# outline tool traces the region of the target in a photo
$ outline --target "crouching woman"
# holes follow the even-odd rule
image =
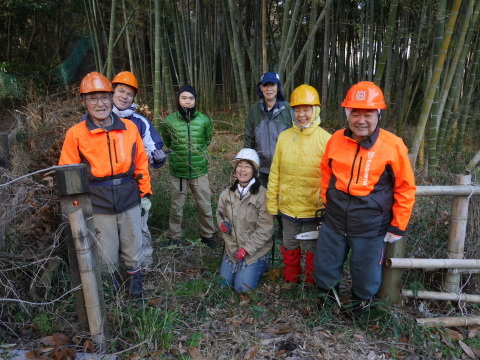
[[[259,159],[258,154],[252,149],[242,149],[232,162],[235,172],[236,180],[231,186],[223,191],[220,196],[216,215],[219,226],[222,232],[225,245],[225,251],[220,269],[220,273],[226,285],[233,287],[235,291],[239,293],[253,290],[258,286],[259,280],[266,270],[268,265],[269,253],[273,245],[272,237],[273,233],[273,217],[266,211],[266,190],[258,179]]]

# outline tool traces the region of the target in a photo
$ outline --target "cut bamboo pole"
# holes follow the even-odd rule
[[[460,301],[472,303],[480,303],[480,295],[460,294],[442,292],[424,291],[419,291],[415,292],[411,290],[402,289],[402,295],[406,297],[413,298],[432,300]]]
[[[82,209],[80,207],[77,211],[68,215],[78,261],[78,265],[82,284],[85,304],[87,311],[87,316],[90,332],[95,343],[101,347],[103,343],[102,324],[102,315],[95,269],[90,243],[87,234],[87,228],[85,223]]]
[[[388,268],[403,269],[411,269],[415,268],[432,269],[442,268],[457,269],[480,269],[480,260],[472,259],[429,259],[407,258],[387,258],[384,265]]]
[[[480,195],[480,186],[460,185],[453,185],[449,186],[417,186],[416,192],[416,196],[468,196]]]
[[[467,225],[469,201],[470,196],[456,196],[452,202],[452,207],[450,223],[450,228],[447,246],[447,254],[450,259],[462,259],[464,255],[464,245]],[[461,274],[460,274],[454,270],[449,270],[444,279],[443,288],[449,292],[458,292],[460,288],[460,284]],[[455,184],[460,185],[466,185],[471,183],[471,175],[457,175],[455,178]]]
[[[463,326],[480,325],[480,316],[467,316],[463,317],[450,317],[428,318],[419,318],[416,320],[419,325],[424,325],[428,327],[450,327]]]

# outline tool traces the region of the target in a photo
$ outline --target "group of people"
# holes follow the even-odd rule
[[[381,89],[371,82],[363,81],[350,88],[342,105],[346,110],[347,126],[331,135],[321,127],[320,95],[311,85],[301,85],[292,92],[289,103],[285,99],[278,74],[267,71],[255,88],[260,100],[252,106],[245,124],[244,147],[232,161],[235,180],[219,197],[216,218],[223,239],[224,249],[220,272],[223,282],[239,293],[255,289],[268,266],[270,252],[273,246],[274,220],[279,224],[283,239],[281,250],[284,266],[284,280],[280,291],[293,291],[304,276],[306,284],[329,294],[338,290],[343,266],[351,248],[352,299],[372,299],[380,288],[385,243],[399,240],[404,236],[414,202],[415,189],[413,172],[407,156],[407,149],[401,139],[379,127],[381,113],[386,107]],[[193,86],[181,86],[178,92],[178,110],[161,122],[161,137],[149,120],[136,112],[135,96],[139,93],[138,81],[131,72],[125,71],[116,75],[111,82],[100,73],[92,72],[85,76],[80,85],[80,97],[86,112],[81,121],[67,131],[59,161],[60,165],[84,163],[87,167],[94,221],[101,257],[102,273],[115,274],[120,258],[126,270],[128,292],[133,299],[141,299],[143,295],[142,268],[151,265],[153,249],[147,223],[152,193],[148,166],[160,168],[169,160],[171,205],[167,238],[174,243],[182,237],[182,217],[188,189],[193,193],[199,217],[201,241],[210,248],[220,247],[215,237],[208,173],[207,149],[213,136],[211,119],[196,109],[197,94]],[[303,231],[319,230],[318,212],[325,214],[317,240],[299,240],[296,235]],[[301,242],[306,250],[303,271]]]

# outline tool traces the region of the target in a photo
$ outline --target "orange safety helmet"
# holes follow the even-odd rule
[[[320,100],[319,95],[316,89],[309,85],[303,84],[294,89],[291,95],[290,100],[290,106],[293,107],[299,105],[316,105],[320,106]]]
[[[81,82],[80,87],[80,95],[95,92],[113,92],[113,89],[109,81],[105,76],[100,73],[96,72],[91,72],[84,77]]]
[[[136,89],[136,93],[139,93],[139,87],[137,79],[134,74],[128,71],[124,71],[117,74],[112,81],[111,84],[123,84],[128,85]]]
[[[386,104],[384,100],[384,96],[382,91],[377,85],[372,82],[368,81],[361,81],[351,87],[348,91],[344,100],[340,106],[347,108],[368,109],[378,109],[383,110],[387,108]]]

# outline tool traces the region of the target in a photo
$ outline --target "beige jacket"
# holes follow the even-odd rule
[[[249,253],[245,258],[247,265],[253,264],[256,260],[265,255],[272,249],[273,243],[272,239],[273,231],[273,217],[266,211],[266,189],[261,186],[257,194],[250,193],[241,200],[238,190],[232,191],[228,188],[223,191],[220,196],[217,211],[217,223],[220,224],[224,221],[219,213],[222,212],[225,218],[229,220],[233,226],[230,234],[223,234],[223,238],[225,243],[225,250],[232,261],[236,261],[234,255],[239,248],[243,248]]]

